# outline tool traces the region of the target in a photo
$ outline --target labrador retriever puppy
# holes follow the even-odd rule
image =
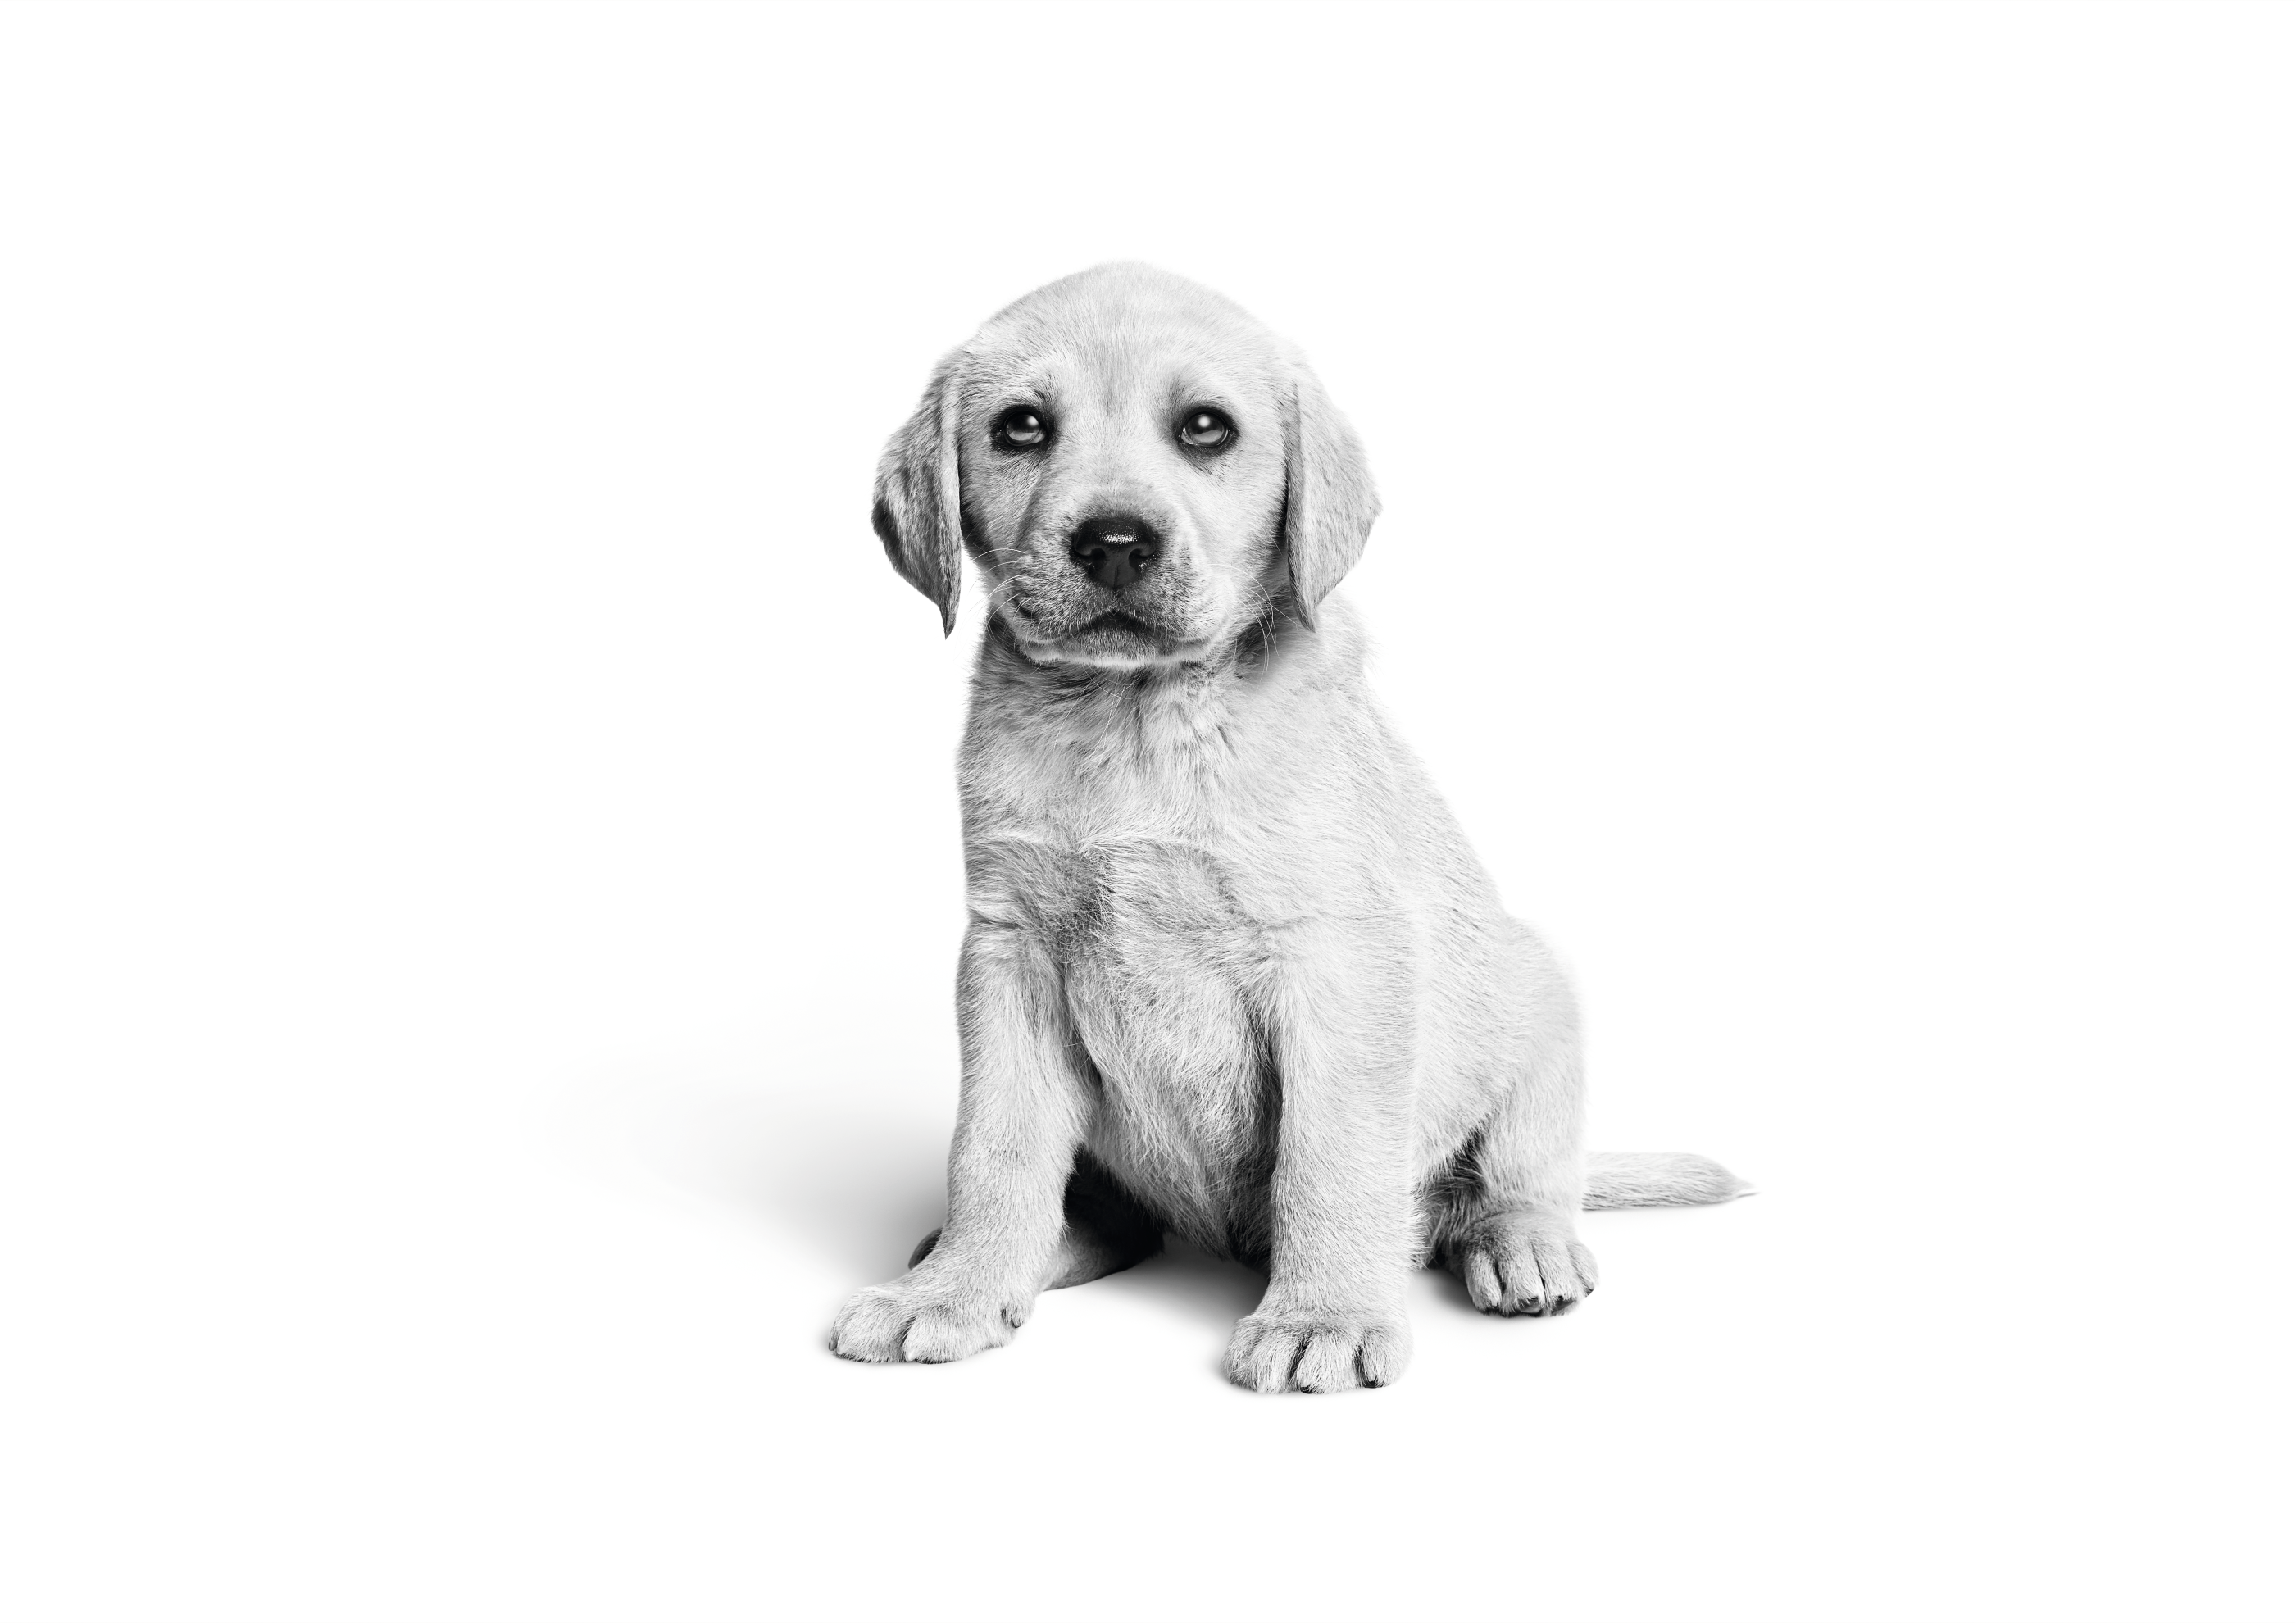
[[[963,1073],[944,1227],[921,1242],[906,1275],[855,1295],[834,1322],[832,1349],[857,1361],[952,1361],[1010,1340],[1039,1293],[1119,1271],[1157,1251],[1168,1233],[1268,1271],[1268,1287],[1228,1347],[1230,1378],[1260,1392],[1324,1392],[1397,1381],[1411,1352],[1404,1296],[1410,1270],[1439,1262],[1485,1313],[1540,1316],[1570,1311],[1595,1286],[1595,1263],[1574,1227],[1581,1208],[1726,1201],[1744,1188],[1727,1170],[1693,1155],[1586,1156],[1578,1021],[1567,980],[1538,939],[1507,914],[1449,812],[1366,690],[1362,631],[1335,588],[1361,553],[1379,507],[1360,445],[1298,353],[1221,296],[1148,266],[1111,264],[1061,280],[1013,304],[943,361],[881,463],[873,521],[894,567],[954,624],[965,553],[990,588],[959,768],[970,911],[957,979]]]

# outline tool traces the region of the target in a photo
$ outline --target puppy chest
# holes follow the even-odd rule
[[[1225,1246],[1230,1228],[1259,1205],[1272,1150],[1274,1079],[1252,996],[1262,950],[1260,931],[1235,906],[1213,856],[1174,841],[1105,843],[1068,851],[1055,864],[1035,860],[1027,877],[1037,888],[1026,900],[1006,892],[1001,903],[1028,915],[1058,967],[1062,1000],[1098,1083],[1093,1148],[1118,1176],[1200,1242]],[[1010,869],[1000,874],[975,873],[976,906],[1021,876]]]

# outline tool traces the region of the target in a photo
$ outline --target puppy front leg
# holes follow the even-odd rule
[[[976,921],[968,931],[960,965],[958,1004],[963,1064],[959,1116],[949,1162],[949,1217],[932,1251],[899,1279],[863,1291],[848,1302],[832,1328],[830,1346],[840,1357],[867,1362],[948,1362],[1006,1341],[1028,1316],[1063,1230],[1063,1195],[1084,1127],[1084,1094],[1056,973],[1041,940],[1021,929]]]
[[[1390,1384],[1400,1377],[1410,1356],[1410,1334],[1403,1298],[1415,1257],[1415,1230],[1408,1162],[1414,1060],[1407,986],[1385,988],[1349,977],[1347,984],[1286,988],[1272,1023],[1281,1094],[1276,1164],[1271,1187],[1273,1225],[1269,1287],[1258,1308],[1236,1326],[1226,1365],[1231,1380],[1262,1392],[1319,1392]]]

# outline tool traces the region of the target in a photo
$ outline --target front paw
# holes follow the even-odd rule
[[[1473,1305],[1481,1311],[1505,1316],[1555,1316],[1570,1311],[1595,1290],[1597,1277],[1592,1252],[1577,1239],[1570,1225],[1546,1215],[1519,1209],[1493,1213],[1474,1223],[1448,1250],[1446,1264],[1463,1283]]]
[[[908,1278],[863,1290],[848,1301],[833,1325],[828,1345],[838,1357],[861,1362],[948,1363],[1008,1341],[1027,1316],[1029,1302],[1003,1300],[995,1293]]]
[[[1389,1385],[1399,1379],[1410,1358],[1411,1340],[1407,1321],[1401,1311],[1265,1307],[1239,1322],[1227,1351],[1226,1370],[1232,1381],[1265,1394],[1294,1391],[1316,1393]]]

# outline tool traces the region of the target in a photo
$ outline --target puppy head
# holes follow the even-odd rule
[[[970,552],[991,585],[990,607],[1031,657],[1043,662],[1131,668],[1205,659],[1270,612],[1287,612],[1312,627],[1317,605],[1359,555],[1378,507],[1358,442],[1298,355],[1226,299],[1184,280],[1140,266],[1114,264],[1064,278],[1014,303],[939,364],[913,417],[892,439],[880,465],[873,523],[897,570],[940,608],[946,631],[953,627],[961,577],[960,549]]]

